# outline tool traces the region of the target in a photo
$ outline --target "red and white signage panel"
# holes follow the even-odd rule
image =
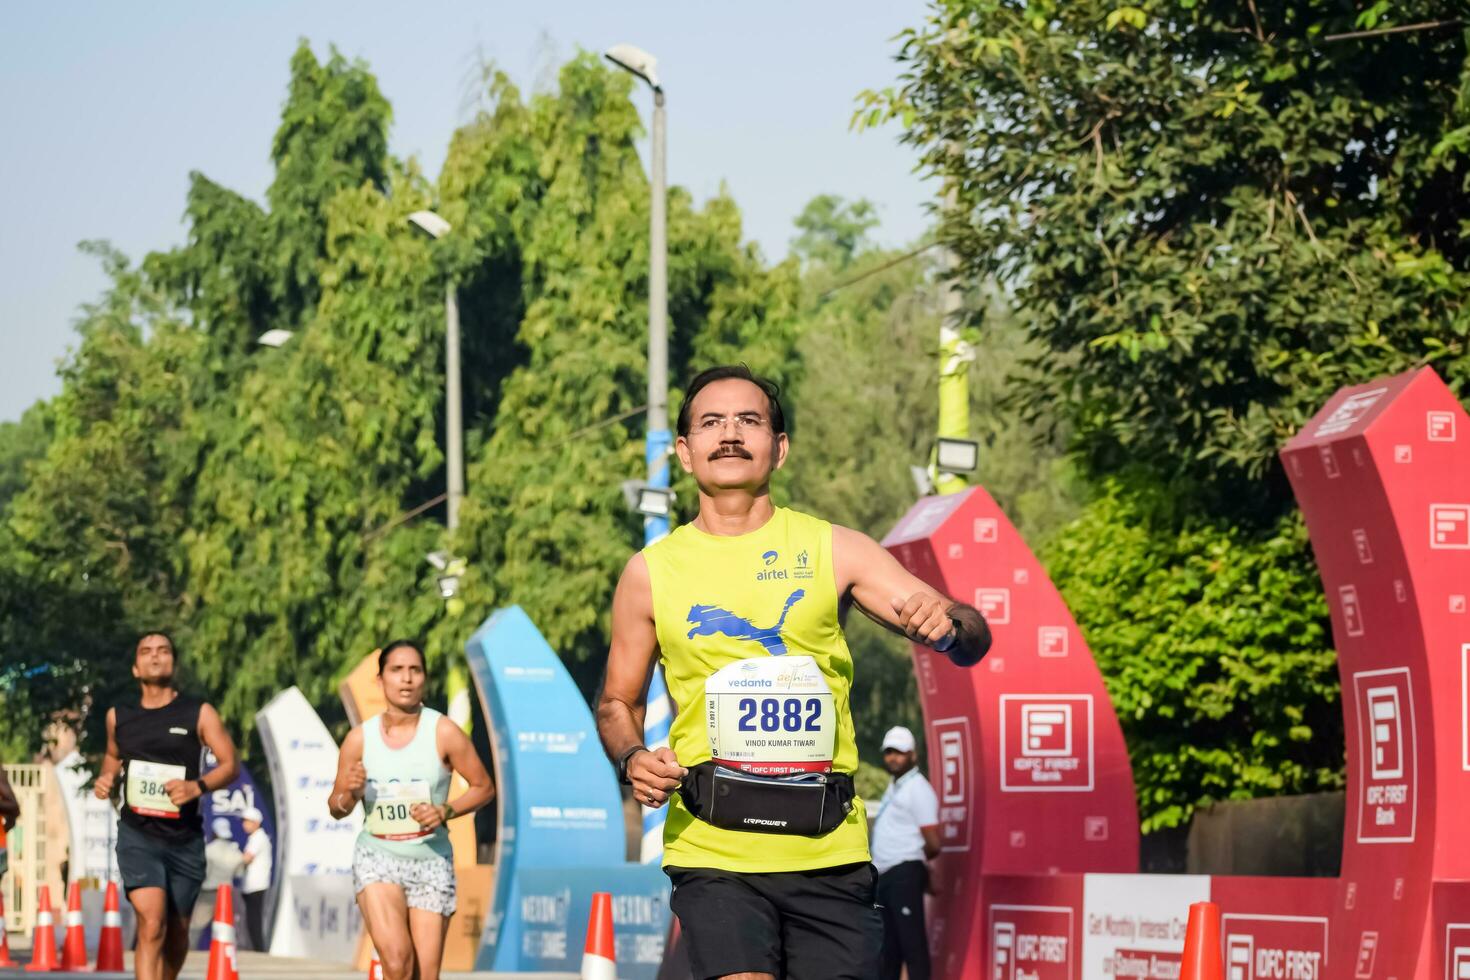
[[[1405,843],[1414,841],[1417,824],[1417,790],[1418,760],[1412,683],[1408,667],[1355,672],[1353,682],[1361,754],[1366,772],[1360,774],[1357,808],[1357,842],[1362,843]]]
[[[1069,906],[993,904],[989,911],[989,932],[992,966],[990,980],[1072,980],[1076,954],[1073,944],[1075,911]]]
[[[938,746],[937,754],[930,763],[930,778],[939,800],[941,846],[943,851],[969,851],[971,844],[970,832],[973,801],[973,744],[969,717],[938,719],[931,727],[931,746]]]
[[[1003,792],[1086,792],[1094,787],[1093,699],[1090,695],[1008,694],[1001,696],[1000,785]]]
[[[1327,916],[1265,915],[1229,913],[1222,916],[1222,939],[1226,980],[1319,980],[1327,964],[1329,925]]]

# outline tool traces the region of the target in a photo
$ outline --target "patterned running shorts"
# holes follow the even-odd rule
[[[385,853],[360,840],[355,846],[352,865],[355,894],[361,892],[366,885],[376,883],[396,884],[403,889],[408,907],[451,916],[457,907],[455,875],[451,860],[436,854],[421,858],[408,858]]]

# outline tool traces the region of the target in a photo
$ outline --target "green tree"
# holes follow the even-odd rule
[[[86,308],[79,325],[80,344],[63,369],[63,392],[46,407],[55,429],[44,456],[27,467],[25,489],[10,501],[0,533],[0,574],[7,598],[0,610],[0,686],[8,709],[0,714],[0,739],[34,748],[45,726],[30,723],[64,708],[99,737],[101,714],[86,714],[84,691],[111,689],[131,631],[178,621],[184,570],[177,544],[188,522],[188,497],[197,461],[197,441],[190,433],[199,406],[211,398],[201,333],[190,329],[165,296],[113,250],[93,245],[113,283],[101,301]]]
[[[1023,395],[1032,417],[1065,420],[1082,459],[1104,474],[1126,463],[1192,479],[1203,505],[1269,524],[1291,501],[1274,454],[1338,387],[1429,361],[1460,391],[1470,377],[1464,296],[1469,255],[1462,233],[1470,202],[1464,171],[1466,42],[1452,27],[1337,39],[1356,29],[1457,21],[1463,9],[1451,0],[1376,3],[1359,15],[1353,6],[1302,0],[1258,7],[1219,0],[1078,0],[947,0],[902,41],[903,84],[871,98],[870,119],[896,113],[928,169],[958,191],[941,233],[974,277],[993,277],[1010,291],[1041,351]]]
[[[1327,611],[1301,519],[1295,513],[1284,517],[1264,536],[1196,518],[1173,519],[1178,497],[1160,488],[1110,479],[1104,493],[1071,524],[1050,539],[1042,557],[1088,640],[1115,706],[1130,751],[1144,832],[1187,825],[1194,808],[1216,801],[1342,788],[1343,730],[1335,656],[1327,624]]]
[[[52,436],[52,424],[47,402],[37,402],[28,408],[17,422],[0,422],[0,514],[11,499],[24,488],[26,481],[26,468],[28,464],[43,457]]]
[[[490,194],[535,173],[509,217],[522,281],[517,342],[526,359],[505,378],[493,430],[473,464],[458,547],[473,560],[465,597],[477,610],[514,602],[524,606],[588,693],[597,683],[608,639],[611,593],[622,565],[641,542],[641,521],[627,511],[619,483],[642,474],[642,409],[646,384],[648,184],[633,145],[640,126],[628,96],[630,82],[584,54],[563,68],[558,93],[534,96],[525,107],[503,78],[493,84],[494,109],[472,123],[451,151],[445,187]],[[690,366],[741,354],[788,377],[790,344],[784,302],[794,285],[790,274],[767,275],[754,252],[741,244],[738,212],[728,197],[718,196],[696,211],[686,191],[672,190],[669,209],[671,375],[682,378]],[[528,135],[516,152],[507,152],[499,135],[507,130]]]

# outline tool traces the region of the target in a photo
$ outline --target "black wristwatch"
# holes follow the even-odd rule
[[[203,778],[195,779],[195,783],[199,789],[201,797],[209,792],[206,786]]]
[[[639,744],[626,750],[618,757],[616,768],[619,781],[622,785],[632,785],[627,773],[628,763],[637,752],[648,751],[646,746]]]

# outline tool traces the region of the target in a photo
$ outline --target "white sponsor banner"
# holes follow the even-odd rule
[[[291,936],[291,955],[321,960],[349,963],[354,959],[363,924],[355,898],[352,878],[350,874],[294,875],[282,880],[282,893],[285,897],[281,903],[271,953],[284,956],[280,948],[283,932]]]
[[[1088,874],[1084,876],[1084,905],[1082,980],[1179,980],[1185,932],[1190,904],[1210,899],[1210,877],[1201,875],[1162,875]]]
[[[350,928],[341,915],[328,915],[328,907],[345,887],[347,905],[352,905],[351,857],[362,819],[358,809],[341,821],[331,819],[327,803],[337,770],[338,748],[320,718],[297,687],[292,686],[279,694],[255,715],[273,780],[277,830],[275,922],[270,951],[273,955],[302,956],[352,961],[358,924]],[[321,884],[303,892],[303,881],[320,878]],[[312,900],[320,904],[311,915],[305,914]]]
[[[72,880],[95,879],[99,881],[120,880],[117,870],[114,843],[116,835],[117,815],[110,802],[97,799],[87,785],[92,776],[82,755],[74,750],[55,765],[55,776],[61,788],[70,831],[69,872]]]

